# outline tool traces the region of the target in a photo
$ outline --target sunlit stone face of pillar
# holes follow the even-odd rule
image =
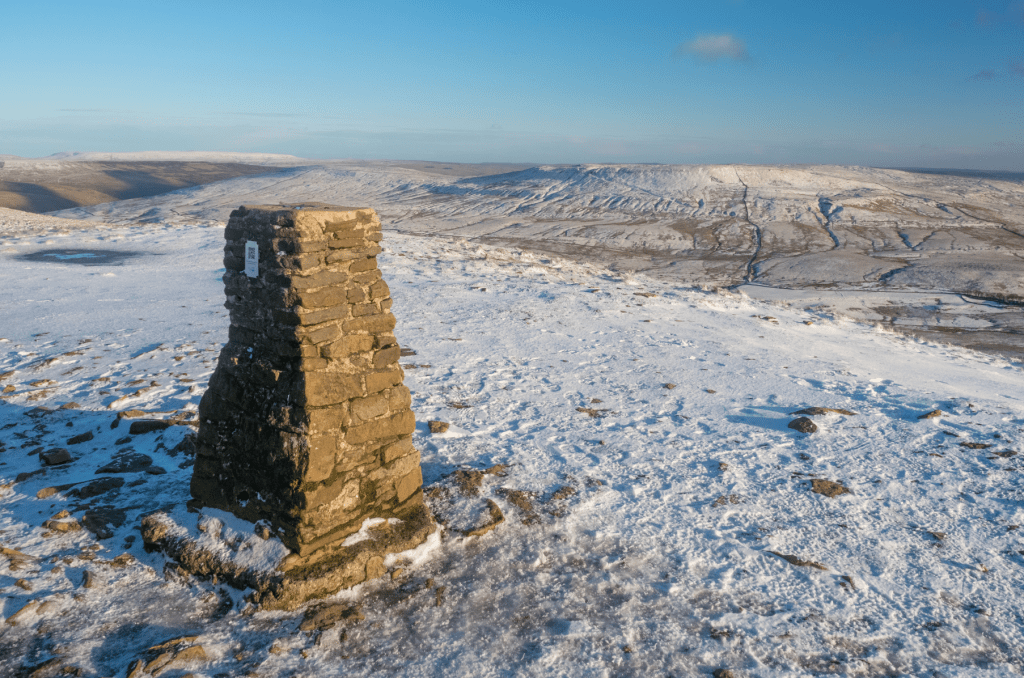
[[[382,228],[374,210],[312,204],[291,206],[247,206],[234,211],[225,230],[224,280],[230,319],[230,335],[200,406],[200,426],[191,488],[192,506],[224,509],[252,522],[265,521],[302,563],[313,563],[372,518],[429,520],[422,502],[420,459],[411,437],[415,423],[409,390],[404,386],[389,290],[376,263]]]

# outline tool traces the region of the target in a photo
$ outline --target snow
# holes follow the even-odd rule
[[[337,602],[361,602],[365,620],[318,634],[298,631],[304,613],[254,612],[243,592],[182,576],[137,538],[140,517],[161,510],[186,530],[191,458],[179,448],[188,426],[128,437],[128,418],[112,429],[118,410],[146,410],[151,418],[192,417],[226,336],[221,257],[223,210],[273,191],[252,177],[249,198],[218,184],[146,200],[163,210],[191,201],[180,217],[139,225],[128,216],[133,200],[96,211],[105,222],[64,229],[60,222],[2,231],[0,385],[16,387],[0,403],[0,544],[34,558],[14,572],[0,559],[4,619],[31,601],[50,601],[0,628],[0,674],[59,658],[91,675],[121,675],[148,647],[178,636],[197,635],[210,661],[188,668],[197,675],[581,675],[706,675],[721,667],[746,675],[1018,675],[1024,667],[1024,564],[1021,441],[1024,436],[1024,383],[1021,365],[993,355],[911,339],[779,296],[766,299],[687,287],[656,277],[509,247],[401,232],[388,220],[380,265],[393,293],[399,343],[417,353],[405,359],[426,486],[444,486],[451,471],[507,465],[504,475],[486,474],[476,503],[491,499],[507,520],[483,537],[463,537],[452,528],[387,564],[404,572],[337,595]],[[83,529],[44,537],[43,523],[64,508],[80,523],[88,514],[112,516],[107,539]],[[93,267],[87,259],[31,261],[19,257],[43,249],[121,253],[126,257]],[[95,473],[127,447],[167,472]],[[856,411],[813,417],[820,430],[807,436],[788,428],[794,411],[813,406]],[[75,461],[16,482],[17,475],[42,469],[34,450],[68,447]],[[251,527],[230,516],[208,514],[221,522],[220,539],[258,546]],[[75,490],[103,477],[121,477],[125,484],[92,497],[75,497]],[[812,478],[840,482],[852,492],[831,498],[810,491]],[[532,496],[538,520],[527,525],[508,489]],[[594,184],[625,179],[613,172],[591,172]],[[278,554],[254,553],[252,563],[269,568]],[[337,190],[363,185],[387,181],[366,174]],[[427,420],[450,422],[446,434],[429,434]],[[274,202],[300,197],[286,182]],[[136,560],[121,567],[109,563],[124,552]],[[94,438],[72,446],[67,439],[86,431]],[[776,553],[827,567],[797,566]],[[73,485],[38,499],[40,489]],[[98,582],[83,588],[86,569]]]

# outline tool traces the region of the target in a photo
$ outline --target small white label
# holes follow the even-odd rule
[[[249,277],[258,277],[258,246],[256,242],[252,241],[247,241],[245,247],[245,274]]]

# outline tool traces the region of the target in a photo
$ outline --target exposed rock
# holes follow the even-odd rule
[[[852,491],[840,483],[833,481],[821,479],[811,479],[811,491],[826,496],[832,498],[848,493],[852,494]]]
[[[158,549],[180,564],[186,571],[204,578],[214,576],[238,588],[254,588],[253,602],[266,609],[293,609],[311,598],[321,598],[366,580],[371,561],[378,562],[384,573],[382,556],[408,550],[422,543],[436,527],[422,502],[396,517],[401,521],[396,524],[384,523],[369,529],[371,537],[348,546],[334,545],[326,551],[304,558],[294,553],[283,561],[277,571],[255,570],[200,547],[195,537],[170,533],[167,518],[157,513],[144,518],[141,527],[142,537],[147,550]]]
[[[663,383],[663,388],[670,390],[675,388],[677,384],[671,383],[665,383],[664,385]]]
[[[924,414],[918,416],[918,420],[931,419],[940,417],[945,414],[942,410],[936,409]]]
[[[487,503],[489,511],[489,519],[482,525],[465,533],[466,536],[481,536],[489,532],[494,529],[504,521],[504,516],[499,506],[492,500],[488,499]]]
[[[848,416],[856,416],[857,413],[848,410],[831,408],[817,407],[812,407],[789,413],[791,415],[819,416],[833,413]]]
[[[994,445],[990,444],[973,442],[961,442],[958,446],[970,449],[979,449],[984,450],[992,447]]]
[[[68,463],[72,461],[72,457],[68,449],[62,448],[55,448],[48,451],[40,453],[40,458],[43,463],[49,466],[54,466]]]
[[[132,473],[144,470],[151,466],[153,462],[152,458],[147,455],[136,453],[131,451],[115,455],[114,459],[109,463],[96,470],[96,474],[105,473]]]
[[[66,444],[70,445],[74,445],[93,440],[94,436],[93,431],[87,431],[72,437],[67,440]]]
[[[720,496],[712,503],[712,507],[715,508],[729,504],[738,504],[742,503],[742,499],[739,495],[733,494],[725,495]]]
[[[557,488],[552,494],[549,501],[562,501],[577,494],[578,490],[571,486],[565,485]]]
[[[811,419],[805,417],[801,417],[792,421],[788,424],[788,428],[796,430],[802,433],[808,434],[816,432],[818,429]]]
[[[27,603],[12,614],[6,619],[6,624],[13,626],[17,625],[21,621],[35,610],[39,603],[33,600]]]
[[[586,414],[592,418],[600,418],[608,415],[608,413],[612,411],[609,409],[599,409],[591,408],[577,407],[576,411]]]
[[[809,567],[825,571],[829,569],[825,566],[816,562],[802,559],[794,555],[784,554],[774,551],[769,551],[769,552],[796,566]]]
[[[522,523],[526,525],[531,525],[539,522],[540,518],[537,513],[533,502],[537,498],[535,493],[526,491],[503,488],[499,488],[496,492],[513,506],[523,513]]]
[[[450,425],[449,423],[435,420],[429,420],[428,423],[428,428],[432,434],[439,434],[444,433],[448,430]]]
[[[163,420],[153,420],[137,420],[132,422],[129,429],[129,434],[134,435],[139,435],[166,429],[171,425],[170,422]]]
[[[457,488],[463,496],[478,496],[481,488],[484,476],[489,475],[494,475],[500,477],[504,477],[507,473],[507,466],[503,464],[498,464],[483,470],[474,470],[460,469],[448,475],[444,479],[449,481]]]
[[[49,519],[43,523],[43,527],[55,532],[66,533],[80,531],[83,527],[74,519],[65,521]]]
[[[303,632],[328,630],[340,622],[356,623],[365,619],[365,615],[361,612],[361,605],[352,605],[341,603],[335,603],[307,609],[303,620],[298,627]]]
[[[97,587],[97,580],[95,574],[90,570],[84,571],[82,587],[89,589]]]
[[[101,495],[113,490],[117,489],[123,486],[125,482],[124,478],[110,477],[105,477],[90,482],[71,491],[69,494],[74,497],[81,499],[86,499]]]

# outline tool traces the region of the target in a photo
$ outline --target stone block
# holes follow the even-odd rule
[[[375,352],[373,359],[373,366],[377,369],[382,369],[397,363],[400,356],[400,347],[396,345],[387,348],[381,349]]]
[[[299,291],[297,295],[299,304],[305,308],[311,309],[336,306],[348,303],[348,296],[349,290],[343,287],[337,286],[333,286],[310,290]]]
[[[389,410],[387,398],[384,395],[379,394],[357,399],[350,401],[350,409],[354,422],[364,422],[386,414]]]
[[[305,326],[295,334],[303,341],[318,345],[332,342],[338,339],[342,335],[341,327],[336,324],[327,324],[320,326]]]
[[[412,399],[410,390],[404,384],[401,384],[391,389],[388,394],[388,407],[390,411],[394,412],[405,409],[411,408]]]
[[[350,403],[342,403],[342,404],[330,407],[316,408],[307,408],[306,413],[309,428],[311,432],[315,432],[336,431],[344,427],[349,425],[350,418],[349,411]]]
[[[337,341],[325,347],[322,352],[325,357],[330,358],[346,358],[351,355],[366,352],[372,349],[374,342],[373,337],[366,335],[348,335],[342,337]]]
[[[366,271],[352,274],[351,277],[352,282],[357,284],[370,285],[383,278],[379,269],[374,268],[373,270]]]
[[[384,446],[381,451],[381,459],[383,464],[389,464],[399,458],[410,455],[417,452],[412,443],[411,436],[406,436],[395,442]]]
[[[364,332],[370,334],[376,334],[394,331],[396,320],[391,313],[373,316],[368,316],[346,320],[342,326],[344,332],[349,333],[359,333]]]
[[[396,385],[402,383],[404,374],[400,368],[381,372],[371,373],[366,375],[366,393],[376,393]]]
[[[373,303],[365,303],[361,304],[354,304],[350,306],[352,317],[363,317],[373,315],[379,315],[381,312],[379,306]]]
[[[318,325],[322,323],[348,318],[351,314],[351,306],[344,304],[328,308],[326,308],[314,311],[310,311],[302,307],[296,307],[297,324],[305,326]]]
[[[366,239],[362,237],[350,237],[346,238],[338,237],[332,237],[328,242],[330,249],[341,249],[360,248],[367,247],[368,243]]]
[[[387,284],[383,280],[379,280],[370,287],[370,295],[372,300],[377,301],[390,297],[390,290]]]
[[[355,261],[350,265],[349,270],[352,273],[356,273],[368,271],[377,268],[377,262],[375,256],[372,257]],[[335,256],[334,254],[329,256]]]
[[[357,378],[351,375],[322,371],[305,373],[305,383],[298,404],[313,407],[321,407],[339,404],[363,395],[363,391]]]
[[[403,503],[419,490],[422,486],[422,474],[420,466],[417,464],[415,468],[402,477],[396,484],[396,492],[399,503]]]
[[[348,443],[353,444],[363,443],[371,440],[411,434],[415,428],[415,418],[410,409],[384,418],[378,419],[349,428],[346,433],[345,438]]]

